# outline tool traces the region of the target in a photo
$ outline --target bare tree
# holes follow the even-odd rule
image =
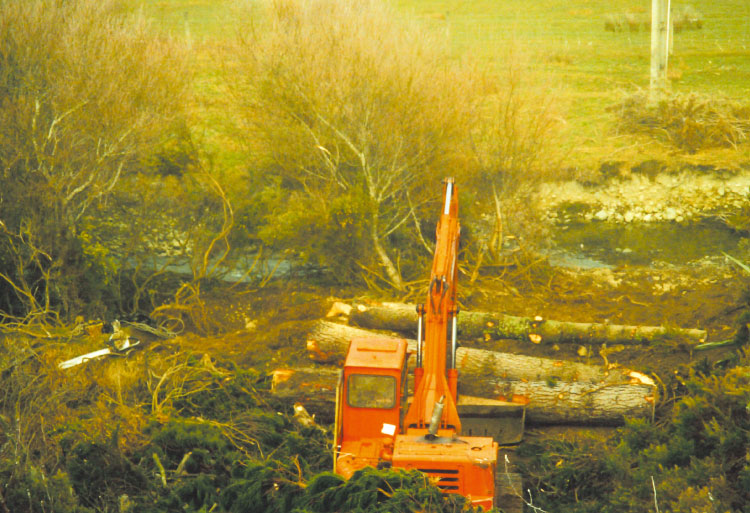
[[[560,148],[560,128],[564,122],[560,112],[559,97],[547,81],[528,71],[526,61],[518,49],[511,47],[500,68],[493,78],[492,92],[485,97],[474,135],[477,166],[472,176],[472,187],[475,191],[478,199],[484,203],[492,223],[488,238],[480,252],[478,266],[485,251],[494,261],[502,247],[506,220],[511,215],[519,216],[530,211],[529,200],[539,183],[557,175],[563,154]]]
[[[400,290],[405,286],[391,239],[400,230],[413,229],[419,206],[434,196],[443,175],[459,173],[476,103],[474,70],[450,59],[444,44],[412,25],[396,24],[392,13],[376,0],[288,0],[274,3],[269,17],[257,36],[240,40],[238,75],[232,75],[231,87],[240,108],[250,147],[258,159],[257,166],[281,175],[289,194],[305,195],[323,211],[334,198],[346,195],[361,203],[359,211],[364,213],[363,228],[375,266],[363,259],[359,266]]]
[[[3,280],[6,304],[0,307],[8,313],[27,315],[31,305],[22,299],[48,294],[53,298],[45,307],[69,314],[81,306],[77,303],[90,292],[82,279],[88,264],[82,250],[79,225],[92,207],[104,204],[124,174],[138,168],[142,159],[163,142],[181,109],[186,77],[178,49],[173,43],[155,38],[142,18],[124,16],[111,1],[77,0],[68,3],[49,0],[8,0],[0,3],[0,184],[0,218],[3,222],[2,246]],[[25,306],[13,312],[19,298]]]

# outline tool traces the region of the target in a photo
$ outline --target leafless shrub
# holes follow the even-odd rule
[[[105,203],[123,175],[133,172],[144,157],[164,140],[180,110],[185,88],[185,74],[177,48],[172,43],[154,38],[143,18],[122,16],[111,1],[80,0],[65,2],[49,0],[10,0],[0,3],[0,184],[0,219],[4,224],[0,253],[12,271],[3,274],[5,313],[22,321],[38,307],[67,316],[78,312],[90,291],[84,286],[87,263],[81,254],[80,223],[93,207]],[[31,304],[30,297],[40,303],[40,293],[44,298],[41,305]],[[29,256],[44,254],[44,259]]]
[[[650,31],[651,27],[651,19],[650,15],[635,11],[630,12],[618,13],[611,13],[604,16],[604,27],[605,31],[616,32],[623,32],[626,28],[629,32]],[[703,15],[691,5],[673,7],[670,14],[670,21],[675,33],[679,33],[685,30],[700,30],[703,26]]]
[[[282,215],[283,207],[274,213],[272,236],[284,232],[280,222],[288,218],[297,224],[289,229],[297,233],[332,217],[333,203],[343,197],[351,199],[340,208],[360,227],[355,239],[365,241],[362,251],[356,252],[353,244],[343,258],[357,262],[350,267],[394,288],[403,289],[405,284],[392,240],[398,233],[419,226],[422,205],[434,198],[441,178],[465,164],[465,151],[478,97],[472,92],[477,82],[473,68],[451,61],[444,42],[414,25],[398,24],[387,6],[375,0],[285,0],[274,3],[267,23],[254,36],[240,41],[235,53],[238,57],[238,74],[229,82],[244,122],[247,145],[253,149],[257,169],[267,169],[269,176],[282,176],[287,205],[296,205],[296,214]],[[302,254],[302,246],[291,244],[291,249]],[[408,235],[411,240],[420,240],[421,233]],[[301,244],[309,244],[311,237],[300,237]],[[338,256],[324,257],[336,264]]]
[[[563,155],[558,146],[564,123],[561,112],[563,105],[554,88],[540,76],[530,73],[521,52],[515,49],[509,52],[504,64],[492,81],[491,94],[486,97],[474,135],[474,153],[478,166],[472,173],[470,187],[485,207],[483,213],[491,228],[482,228],[476,264],[478,269],[486,253],[490,262],[497,262],[506,235],[522,236],[528,240],[533,240],[539,223],[531,219],[536,217],[533,203],[530,199],[537,185],[541,182],[559,174],[559,163]],[[481,227],[483,223],[477,221],[475,226]]]
[[[605,31],[615,32],[619,32],[623,30],[625,26],[625,21],[624,16],[617,14],[607,14],[604,18],[604,27]]]
[[[0,343],[0,419],[0,459],[11,461],[23,465],[32,458],[45,464],[54,465],[56,457],[50,438],[49,426],[66,418],[70,411],[67,405],[76,400],[83,391],[83,385],[79,382],[64,383],[61,374],[50,360],[39,353],[39,344],[34,339],[22,334],[4,335]]]
[[[629,96],[619,104],[612,108],[618,116],[620,129],[632,133],[645,133],[665,140],[677,147],[691,153],[710,148],[731,147],[735,148],[746,141],[750,130],[750,104],[719,98],[711,98],[694,94],[672,94],[656,104],[650,104],[647,93],[637,93]]]
[[[704,17],[696,8],[689,4],[682,6],[678,6],[671,11],[671,20],[673,24],[675,32],[682,30],[699,30],[703,28]]]
[[[212,174],[206,172],[202,174],[203,190],[217,198],[222,210],[222,224],[220,229],[213,231],[210,227],[202,226],[190,237],[193,242],[191,267],[192,279],[183,283],[175,293],[173,300],[158,306],[152,312],[151,316],[164,323],[172,331],[179,332],[188,325],[201,334],[214,334],[221,330],[218,321],[214,318],[206,303],[202,287],[206,280],[219,279],[227,271],[221,268],[230,254],[231,246],[229,236],[234,224],[234,214],[232,206],[223,188]]]

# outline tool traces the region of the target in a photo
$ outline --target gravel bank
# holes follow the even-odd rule
[[[690,172],[660,174],[655,176],[633,175],[624,179],[615,179],[604,184],[593,186],[574,181],[543,184],[539,189],[545,203],[544,210],[551,221],[565,221],[571,216],[560,212],[573,210],[586,221],[606,221],[619,223],[672,221],[685,222],[710,214],[724,213],[750,207],[750,172],[743,172],[728,176]]]

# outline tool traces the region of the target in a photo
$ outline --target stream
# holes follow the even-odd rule
[[[546,251],[552,266],[589,269],[625,266],[681,266],[699,263],[715,263],[719,260],[724,261],[724,252],[742,261],[750,261],[750,236],[731,229],[714,218],[706,218],[697,221],[682,223],[667,221],[643,223],[621,223],[604,221],[568,220],[554,224],[552,228],[550,248]],[[309,276],[324,271],[320,268],[286,259],[271,259],[249,273],[245,272],[253,266],[255,255],[249,255],[230,266],[220,266],[217,270],[219,279],[231,282],[239,281],[246,282],[261,280],[271,274],[276,277]],[[191,276],[192,271],[185,259],[171,258],[161,255],[153,265],[166,266],[166,270],[180,275]]]
[[[725,252],[742,260],[748,253],[747,235],[742,235],[712,218],[690,223],[678,223],[670,221],[646,223],[578,222],[560,223],[555,226],[552,236],[552,248],[549,253],[551,265],[583,268],[612,267],[624,265],[653,266],[663,264],[678,266],[722,257]]]

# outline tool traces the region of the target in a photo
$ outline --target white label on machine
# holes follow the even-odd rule
[[[395,434],[396,430],[396,426],[392,424],[384,423],[382,429],[381,428],[381,433],[389,436],[393,436]]]

